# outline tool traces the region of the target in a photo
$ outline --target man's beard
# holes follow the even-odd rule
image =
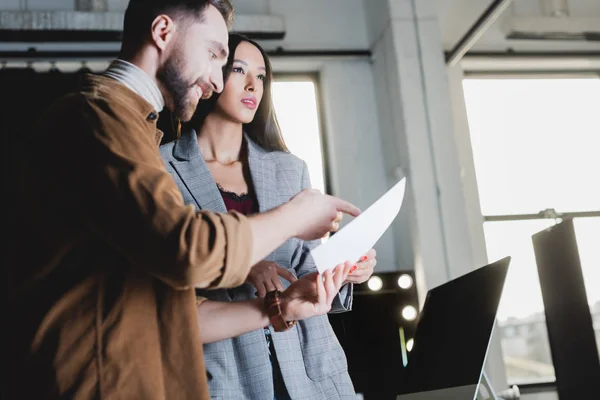
[[[157,71],[157,78],[164,86],[172,98],[173,103],[173,107],[172,111],[175,117],[183,121],[187,121],[192,117],[188,114],[188,95],[191,85],[182,75],[182,61],[179,51],[175,51],[166,61],[164,65]]]

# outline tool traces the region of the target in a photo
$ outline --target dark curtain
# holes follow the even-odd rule
[[[35,140],[35,134],[32,130],[32,126],[43,111],[58,97],[77,88],[82,72],[74,73],[65,73],[54,71],[39,73],[31,69],[5,69],[0,70],[0,88],[2,92],[2,102],[0,106],[0,123],[5,149],[5,180],[8,184],[7,188],[13,188],[16,178],[15,174],[23,154],[26,150]]]
[[[6,260],[6,251],[11,244],[10,238],[13,224],[19,222],[13,220],[13,211],[17,200],[14,196],[18,173],[23,156],[27,151],[28,147],[34,145],[36,138],[35,133],[32,128],[35,122],[52,103],[61,96],[70,92],[78,90],[82,77],[91,71],[84,69],[75,72],[63,72],[56,70],[45,72],[37,72],[31,68],[2,68],[0,72],[0,90],[1,94],[0,113],[0,131],[3,137],[3,165],[5,202],[3,226],[6,232],[3,249],[4,260]],[[158,126],[164,133],[163,142],[172,140],[174,136],[173,127],[174,123],[169,112],[165,109],[160,115]],[[4,282],[9,283],[9,277],[5,266]],[[56,132],[57,138],[61,132]]]
[[[23,155],[36,139],[31,127],[42,111],[46,108],[59,96],[76,87],[80,74],[74,73],[66,74],[56,71],[39,73],[29,68],[18,69],[4,68],[0,70],[0,89],[1,93],[0,114],[0,131],[3,137],[3,162],[5,211],[3,227],[6,232],[3,249],[4,259],[6,260],[7,251],[12,244],[11,237],[14,224],[19,222],[13,219],[14,214],[13,210],[17,201],[14,195],[19,170]],[[5,268],[4,280],[8,294],[10,287],[10,280],[8,275],[7,262],[4,262]]]

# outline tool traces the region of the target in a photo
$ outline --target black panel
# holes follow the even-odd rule
[[[88,51],[82,50],[38,50],[34,45],[26,50],[4,51],[0,51],[0,60],[7,61],[12,59],[32,61],[43,60],[51,61],[70,60],[82,61],[95,60],[112,60],[118,56],[118,50],[92,50]],[[369,50],[285,50],[280,47],[273,50],[266,50],[267,54],[272,57],[288,57],[292,58],[315,57],[338,57],[340,58],[349,57],[353,58],[358,57],[370,58],[372,54]]]
[[[414,279],[413,271],[377,274],[383,281],[384,285],[380,292],[373,292],[368,289],[367,284],[355,285],[355,293],[352,312],[329,315],[330,322],[347,356],[350,375],[357,393],[362,393],[365,400],[380,400],[395,399],[405,372],[399,330],[402,326],[406,341],[414,336],[416,321],[406,321],[401,316],[401,311],[404,306],[411,305],[418,309],[418,300],[415,285],[405,291],[397,287],[397,280],[400,275],[406,273]]]
[[[76,43],[87,42],[120,42],[122,37],[122,31],[98,30],[14,30],[0,29],[0,41],[5,42],[39,42],[43,43],[54,42]]]
[[[19,171],[29,147],[36,139],[36,132],[32,130],[33,124],[46,109],[60,96],[77,88],[81,77],[81,73],[69,73],[53,72],[37,73],[32,69],[20,69],[2,68],[0,72],[0,89],[3,93],[0,97],[0,131],[2,135],[3,153],[3,179],[5,193],[4,222],[3,227],[5,239],[3,243],[5,251],[12,247],[12,227],[19,222],[14,220],[13,215],[14,206],[18,200],[14,195]],[[6,262],[2,263],[7,294],[11,294],[10,279]]]
[[[583,277],[572,219],[565,221],[532,236],[541,287],[551,352],[555,370],[557,390],[561,400],[580,399],[600,399],[600,362]]]
[[[121,42],[122,36],[122,31],[100,30],[14,30],[0,29],[0,42],[40,42],[44,43],[53,42],[77,43],[88,42]],[[285,38],[285,32],[252,32],[237,32],[258,40],[280,40]]]

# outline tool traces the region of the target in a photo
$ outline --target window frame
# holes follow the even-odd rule
[[[518,79],[583,79],[588,78],[600,79],[600,66],[595,64],[592,68],[583,70],[575,68],[569,69],[551,68],[511,69],[513,68],[469,69],[463,69],[463,81],[469,79],[492,79],[496,80],[507,79],[515,80]],[[481,214],[482,220],[482,227],[488,222],[512,222],[530,220],[537,220],[548,219],[556,221],[564,219],[579,219],[600,217],[600,208],[592,210],[570,212],[572,211],[558,212],[552,208],[541,210],[537,213],[521,214],[505,214],[487,215]],[[556,390],[556,377],[555,379],[543,380],[527,383],[527,381],[521,382],[512,382],[521,388],[523,393],[538,393]],[[470,131],[468,133],[469,142],[471,140]],[[465,97],[465,107],[467,106]],[[518,332],[514,333],[518,336]],[[479,193],[477,195],[479,199]]]
[[[273,71],[273,82],[288,82],[309,81],[313,83],[315,90],[315,97],[317,109],[317,113],[318,125],[320,133],[321,156],[321,160],[323,167],[323,173],[325,192],[334,196],[333,190],[331,169],[330,162],[330,148],[326,128],[323,103],[324,104],[320,81],[321,78],[319,72],[281,72]]]

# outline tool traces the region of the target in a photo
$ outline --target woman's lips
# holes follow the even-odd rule
[[[241,102],[247,107],[251,109],[256,109],[257,105],[257,102],[255,98],[253,97],[247,97],[241,100]]]

